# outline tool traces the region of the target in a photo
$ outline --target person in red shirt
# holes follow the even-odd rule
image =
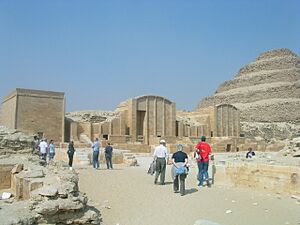
[[[204,141],[206,141],[206,137],[204,136],[201,137],[201,142],[198,143],[195,148],[196,150],[197,161],[198,167],[198,182],[199,180],[198,186],[203,186],[203,183],[204,179],[207,183],[207,186],[210,187],[209,177],[208,172],[209,160],[209,156],[211,153],[211,148],[209,144]]]

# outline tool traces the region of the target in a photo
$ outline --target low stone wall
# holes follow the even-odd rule
[[[130,150],[131,152],[136,153],[150,153],[151,151],[151,146],[143,144],[114,144],[114,147],[118,149]]]
[[[290,166],[268,165],[252,163],[233,163],[231,162],[224,165],[217,165],[215,168],[215,183],[220,184],[231,185],[239,187],[246,187],[253,188],[261,190],[266,190],[276,192],[295,194],[300,195],[300,168],[295,166]]]

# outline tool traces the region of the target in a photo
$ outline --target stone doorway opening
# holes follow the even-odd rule
[[[144,136],[144,127],[145,119],[146,111],[144,111],[138,110],[137,113],[137,137],[138,141],[142,141]]]
[[[226,152],[231,152],[231,144],[227,144],[226,148]]]

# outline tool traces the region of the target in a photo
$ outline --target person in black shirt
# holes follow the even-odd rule
[[[178,193],[179,185],[179,179],[180,181],[180,193],[182,197],[185,193],[185,181],[187,174],[188,155],[184,152],[183,151],[183,145],[179,144],[177,147],[177,152],[173,154],[172,159],[173,164],[172,171],[172,176],[174,181],[173,184],[173,189],[175,193]]]
[[[105,148],[105,156],[107,167],[107,169],[113,169],[112,162],[112,155],[113,149],[109,142],[108,142],[106,147]]]
[[[251,147],[249,149],[248,147],[248,151],[246,155],[246,158],[251,158],[255,156],[255,152],[253,151]]]

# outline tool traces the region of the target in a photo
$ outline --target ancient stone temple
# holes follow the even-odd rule
[[[23,89],[17,88],[17,89],[4,98],[2,104],[2,124],[7,127],[21,131],[28,134],[37,134],[41,137],[54,140],[57,142],[64,142],[64,120],[65,108],[64,93],[60,92],[56,92],[37,90]]]

